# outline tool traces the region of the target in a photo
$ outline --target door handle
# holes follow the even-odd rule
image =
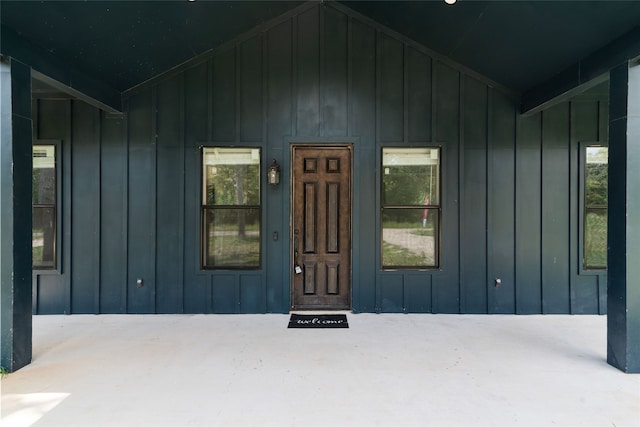
[[[300,274],[302,273],[302,269],[299,263],[298,255],[299,256],[298,250],[299,240],[298,242],[299,236],[299,230],[295,228],[294,233],[294,270],[295,274]]]

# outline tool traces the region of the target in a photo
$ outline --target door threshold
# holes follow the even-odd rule
[[[352,314],[353,312],[352,310],[342,309],[344,310],[322,309],[293,309],[289,311],[289,314],[297,314],[303,315],[305,314],[310,315],[337,314]]]

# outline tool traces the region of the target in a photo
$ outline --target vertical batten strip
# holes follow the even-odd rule
[[[268,208],[266,193],[266,188],[262,185],[265,174],[261,166],[265,164],[265,159],[270,148],[268,138],[268,80],[269,76],[268,61],[269,52],[268,45],[268,31],[264,30],[261,34],[261,60],[262,71],[261,75],[262,81],[261,94],[262,98],[261,135],[261,164],[260,169],[261,173],[260,180],[261,223],[261,262],[261,267],[265,273],[261,278],[260,288],[263,294],[262,298],[264,306],[264,313],[269,312],[268,290],[267,289],[268,268],[265,264],[267,259],[267,236],[270,234],[268,228],[271,224],[267,216]]]
[[[207,141],[213,141],[213,115],[214,107],[213,109],[214,98],[213,81],[214,73],[213,66],[214,56],[207,61],[207,68],[206,72],[207,74],[206,84],[207,98],[207,106],[208,110],[207,115]]]
[[[405,145],[409,142],[409,95],[409,46],[405,43],[403,43],[403,59],[402,61],[403,67],[403,123],[402,140]]]
[[[545,315],[545,307],[544,300],[545,302],[544,279],[544,246],[543,232],[544,228],[544,170],[545,164],[544,151],[544,140],[545,134],[544,130],[545,122],[545,112],[540,112],[540,139],[539,143],[540,151],[540,183],[539,187],[540,189],[538,205],[540,222],[539,225],[539,257],[540,261],[539,266],[540,281],[539,285],[540,289],[540,313]]]
[[[181,171],[180,176],[182,180],[182,184],[180,188],[181,193],[179,197],[181,204],[181,209],[178,210],[178,220],[181,225],[181,232],[178,238],[180,249],[182,255],[179,260],[179,267],[181,283],[180,282],[181,290],[180,294],[181,298],[179,305],[181,313],[185,313],[185,266],[187,265],[185,245],[186,241],[186,231],[187,223],[185,220],[187,215],[186,210],[186,172],[187,168],[186,153],[186,90],[185,85],[186,73],[181,73],[179,83],[179,127],[180,125],[179,134],[181,139],[180,144],[181,149],[180,152],[181,158],[179,163],[181,166]]]
[[[213,128],[214,98],[215,95],[213,82],[214,68],[214,56],[207,63],[207,141],[212,141],[214,132]],[[202,224],[204,224],[204,218],[202,218],[202,211],[200,206],[202,203],[203,186],[202,165],[202,149],[200,149],[198,159],[198,170],[197,174],[198,184],[198,193],[195,211],[197,220],[200,225],[196,238],[199,242],[198,249],[199,247],[198,255],[201,263],[204,245],[202,235]],[[213,278],[211,275],[207,280],[203,280],[205,298],[204,309],[205,313],[209,314],[214,312],[213,307],[214,303],[213,298],[213,293],[212,284]]]
[[[244,82],[242,76],[243,61],[242,60],[242,51],[245,47],[244,43],[236,45],[233,49],[234,59],[234,83],[235,109],[234,113],[235,121],[234,134],[233,141],[237,144],[241,142],[241,130],[242,118],[241,114],[242,108],[242,87]],[[239,301],[238,291],[236,294],[237,297],[236,301]],[[236,282],[236,291],[239,287]]]
[[[578,238],[574,234],[574,217],[578,222],[578,216],[577,201],[578,193],[574,194],[573,185],[577,190],[577,177],[579,173],[577,166],[579,159],[579,148],[576,139],[576,132],[574,132],[575,116],[576,112],[573,103],[569,102],[569,111],[568,118],[569,140],[567,145],[568,155],[568,180],[569,182],[567,195],[568,199],[568,216],[567,220],[569,225],[567,232],[568,246],[568,254],[567,254],[569,265],[568,283],[569,299],[569,314],[574,314],[577,296],[575,291],[576,281],[574,272],[578,272],[580,267],[579,254],[580,252],[577,247]]]
[[[325,14],[326,6],[323,2],[319,8],[318,25],[319,30],[318,39],[318,49],[319,53],[318,68],[318,116],[319,114],[317,132],[320,137],[325,136],[325,129],[326,125],[325,120],[324,107],[326,104],[325,93],[326,95],[326,86],[325,59],[325,39],[326,35],[325,20]]]
[[[298,63],[299,29],[298,31],[299,23],[299,15],[297,15],[292,18],[292,52],[291,65],[292,69],[291,88],[291,113],[290,117],[291,127],[291,136],[297,136],[298,122],[297,110],[298,106]]]
[[[129,154],[130,148],[130,129],[129,125],[130,99],[128,98],[123,101],[123,109],[125,112],[123,120],[123,150],[125,154],[125,158],[123,176],[124,190],[122,195],[123,211],[122,215],[123,225],[123,233],[124,237],[122,242],[123,246],[122,248],[125,262],[124,269],[124,282],[122,287],[124,306],[124,313],[129,313],[129,298],[128,287],[130,282],[129,249],[129,214],[130,210],[129,203],[129,194],[130,190],[129,177],[130,158]]]
[[[56,170],[56,224],[57,236],[55,244],[56,262],[56,267],[59,268],[62,264],[60,246],[61,234],[60,211],[61,213],[60,194],[60,176],[62,144],[59,144],[56,148],[55,154]],[[32,137],[33,141],[40,139],[39,109],[40,99],[32,99]],[[40,277],[40,275],[34,272],[32,275],[32,314],[39,314]],[[33,149],[31,154],[33,157]]]
[[[494,193],[495,189],[492,170],[494,166],[492,157],[493,151],[493,132],[492,128],[494,112],[494,99],[493,92],[489,87],[485,86],[485,98],[486,102],[485,107],[486,114],[485,119],[485,188],[485,272],[485,313],[491,313],[491,303],[490,299],[492,294],[489,290],[491,278],[494,273],[493,240],[494,242],[493,213],[493,209]]]
[[[513,313],[517,313],[517,261],[516,257],[517,239],[517,226],[516,222],[517,218],[516,204],[517,186],[517,157],[518,125],[518,113],[516,108],[513,108],[512,116],[513,118],[513,154],[512,152],[513,160],[513,203],[512,207],[513,211],[513,238],[512,242],[513,264],[513,284],[512,282],[513,290]]]
[[[571,237],[571,226],[573,222],[571,220],[571,198],[573,194],[570,187],[571,174],[573,173],[571,166],[571,146],[570,142],[572,138],[571,118],[572,106],[572,102],[567,102],[566,107],[567,111],[565,124],[566,128],[565,148],[566,152],[565,166],[567,173],[563,180],[566,187],[565,197],[567,197],[566,202],[566,206],[565,219],[566,223],[565,238],[566,246],[565,251],[567,284],[566,295],[566,310],[561,310],[570,314],[574,314],[573,300],[571,291],[575,282],[571,275],[572,270],[571,247],[573,243],[570,239]]]
[[[101,189],[102,179],[102,115],[100,109],[95,109],[94,112],[96,126],[94,128],[94,137],[97,142],[98,157],[97,174],[98,179],[97,186],[98,190],[96,211],[98,218],[94,222],[94,233],[96,237],[96,256],[94,262],[95,263],[94,278],[95,287],[94,292],[94,314],[100,314],[101,288],[101,250],[101,246],[102,202],[102,193]]]
[[[466,134],[464,125],[466,117],[466,105],[464,101],[466,94],[466,79],[459,77],[459,92],[458,96],[459,112],[458,130],[459,134],[458,143],[458,154],[457,159],[458,179],[457,188],[459,201],[457,205],[458,223],[457,225],[458,231],[457,241],[458,263],[456,267],[458,280],[457,282],[458,292],[458,312],[461,313],[464,306],[466,297],[462,290],[462,283],[464,254],[462,250],[462,226],[464,218],[464,206],[462,202],[465,195],[464,186],[460,184],[465,180],[465,170],[460,166],[464,165],[465,159]],[[433,65],[435,61],[432,60],[432,115],[432,130],[431,128],[432,141],[435,141],[436,129],[435,123],[437,106],[436,101],[437,88],[436,84],[437,68]],[[445,221],[444,209],[441,209],[441,230],[444,230],[443,222]],[[442,254],[443,245],[441,243],[439,258],[442,267],[444,261]],[[433,282],[432,284],[432,313],[435,298]],[[444,201],[440,200],[441,206],[445,206]],[[443,232],[440,239],[444,239],[444,234]],[[443,180],[446,175],[442,171]],[[441,184],[441,190],[445,186]]]
[[[439,75],[437,66],[438,62],[433,58],[431,58],[431,118],[430,141],[432,144],[437,142],[437,102],[438,98],[437,83]],[[438,305],[438,293],[436,289],[440,281],[432,281],[431,292],[431,312],[436,314]],[[444,270],[444,258],[442,255],[443,245],[441,244],[439,248],[439,254],[441,270]],[[441,209],[440,229],[443,236],[444,224],[444,209]],[[441,172],[442,179],[440,183],[441,194],[444,187],[444,181],[446,174]],[[445,207],[445,197],[442,193],[440,202],[442,207]],[[460,280],[457,284],[459,295],[460,293]],[[458,312],[460,312],[460,297],[458,300]],[[462,128],[462,120],[459,120],[458,126]],[[445,150],[443,148],[441,157],[444,157]],[[444,163],[441,158],[441,165],[444,165]],[[463,95],[459,92],[459,98]],[[459,210],[461,204],[458,202]],[[460,277],[460,273],[458,270],[458,277]],[[458,233],[458,241],[459,239],[460,233]],[[458,242],[458,246],[461,244]]]
[[[382,161],[381,157],[380,134],[380,94],[381,90],[380,87],[381,59],[380,44],[381,33],[379,29],[374,29],[375,33],[374,43],[375,57],[375,127],[374,136],[376,150],[375,151],[377,165],[381,165]],[[376,177],[376,204],[379,214],[376,215],[377,249],[375,253],[376,259],[376,265],[381,265],[382,251],[382,223],[380,205],[381,207],[381,170]],[[375,305],[374,310],[377,314],[382,311],[381,292],[381,281],[379,277],[375,281]]]
[[[438,61],[432,58],[431,61],[431,143],[439,143],[437,130],[438,118]],[[461,107],[458,113],[458,147],[458,171],[460,171],[461,154],[460,145],[463,141],[464,130],[462,124],[462,118],[464,114],[464,110],[460,102],[464,93],[464,86],[461,78],[458,82],[458,103]],[[434,313],[438,312],[438,298],[437,285],[439,281],[431,284],[431,312]],[[458,247],[458,254],[460,254],[460,210],[461,203],[458,202],[458,219],[456,227],[458,228],[458,238],[456,243]],[[440,223],[440,228],[442,235],[440,240],[444,240],[445,226],[446,222],[443,208]],[[445,187],[446,178],[447,174],[441,171],[440,193]],[[458,295],[460,295],[460,263],[456,267],[458,271],[458,283],[455,284],[458,289]],[[440,252],[440,267],[443,271],[445,259]],[[441,194],[440,205],[444,207],[446,198],[445,194]],[[460,298],[458,298],[458,312],[460,312]],[[460,190],[460,180],[458,177],[458,190]],[[444,248],[441,244],[440,248],[441,252]],[[458,201],[460,200],[460,193],[458,193]],[[441,165],[445,162],[441,160]],[[444,156],[444,150],[442,152]]]
[[[430,140],[432,143],[436,143],[437,127],[437,97],[438,91],[437,92],[438,71],[437,73],[438,67],[437,66],[438,62],[432,57],[430,67],[431,65],[431,119]],[[461,106],[463,105],[462,101],[463,91],[459,89],[459,103]],[[461,119],[459,122],[459,131],[462,130],[462,125],[463,121]],[[462,82],[460,84],[460,89],[464,88]],[[463,133],[459,134],[462,135]],[[462,113],[462,107],[461,110]]]
[[[73,168],[73,132],[72,134],[73,125],[72,104],[74,101],[69,100],[65,102],[66,106],[66,116],[68,119],[68,126],[66,126],[66,137],[62,144],[65,155],[63,166],[66,170],[63,175],[70,178],[65,180],[63,193],[66,213],[64,227],[64,245],[67,249],[65,259],[65,270],[67,275],[64,281],[66,286],[64,314],[72,314],[72,290],[73,284],[72,273],[73,269],[72,258],[73,254],[72,239],[72,219],[73,199],[72,194]]]
[[[153,265],[149,267],[154,274],[153,281],[153,294],[151,298],[153,305],[151,313],[157,313],[157,266],[158,254],[157,249],[158,223],[157,219],[158,205],[157,180],[158,180],[158,117],[158,86],[156,85],[151,88],[151,108],[152,112],[151,121],[151,138],[152,144],[151,157],[151,167],[153,167],[150,193],[152,196],[151,205],[153,209],[151,221],[153,222],[152,228],[155,232],[150,241],[153,246],[150,250],[154,254]]]
[[[347,88],[347,122],[347,136],[352,138],[353,134],[353,62],[353,18],[347,14]],[[353,162],[356,159],[352,159]]]

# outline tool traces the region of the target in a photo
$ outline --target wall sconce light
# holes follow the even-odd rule
[[[268,183],[271,185],[275,186],[279,184],[280,178],[280,167],[277,163],[275,159],[273,159],[272,163],[268,168],[267,172],[268,176]]]

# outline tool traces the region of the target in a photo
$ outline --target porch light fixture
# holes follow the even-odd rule
[[[444,0],[446,4],[451,5],[455,4],[457,0]]]
[[[280,167],[277,163],[275,159],[273,159],[272,163],[268,168],[267,172],[268,178],[268,183],[271,185],[275,186],[279,184],[280,178]]]

